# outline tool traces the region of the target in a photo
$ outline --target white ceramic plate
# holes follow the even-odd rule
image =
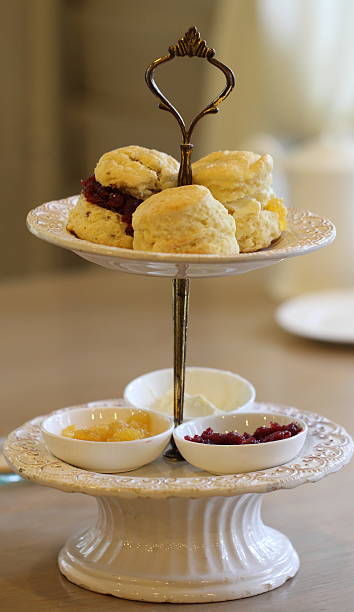
[[[28,229],[39,238],[66,249],[71,250],[81,257],[104,267],[130,273],[184,278],[189,277],[209,277],[240,274],[258,268],[271,265],[283,259],[312,252],[332,242],[335,236],[335,228],[332,222],[308,211],[290,209],[288,217],[288,229],[268,248],[257,252],[228,256],[189,254],[176,254],[156,253],[106,246],[78,239],[66,230],[67,220],[70,211],[75,205],[79,196],[73,196],[68,198],[46,203],[30,211],[27,218]]]
[[[303,295],[285,302],[276,310],[276,320],[281,327],[294,334],[309,338],[331,342],[348,343],[354,343],[354,289],[324,291]]]
[[[287,406],[262,403],[255,403],[252,407],[252,412],[268,413],[288,416],[290,421],[298,418],[308,425],[308,434],[303,449],[295,461],[265,471],[227,476],[212,476],[208,473],[199,471],[186,462],[170,462],[161,457],[156,461],[139,469],[133,473],[113,474],[105,474],[86,471],[54,458],[44,442],[41,429],[41,425],[45,417],[39,417],[25,424],[10,434],[4,446],[4,453],[10,463],[23,477],[44,485],[53,487],[66,491],[86,493],[92,495],[108,496],[128,498],[139,497],[159,498],[186,497],[232,496],[247,493],[263,493],[284,488],[293,488],[305,483],[314,482],[332,472],[337,471],[349,461],[353,453],[353,443],[350,436],[342,427],[322,416]],[[111,399],[88,403],[74,408],[94,408],[98,406],[125,406],[124,400]],[[61,414],[65,409],[52,414]]]

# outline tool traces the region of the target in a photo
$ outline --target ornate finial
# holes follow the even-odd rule
[[[194,57],[194,56],[201,57],[213,57],[215,54],[215,50],[207,47],[205,40],[202,40],[199,32],[195,26],[193,26],[187,31],[183,37],[179,39],[177,45],[171,46],[169,48],[169,52],[171,55],[184,57],[185,56]]]

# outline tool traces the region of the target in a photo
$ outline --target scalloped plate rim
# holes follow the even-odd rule
[[[186,264],[217,264],[257,262],[271,260],[277,260],[309,253],[329,244],[334,240],[336,232],[334,224],[329,220],[309,211],[290,208],[289,213],[290,224],[294,215],[299,214],[303,217],[315,219],[327,226],[327,231],[321,239],[305,244],[296,243],[278,248],[275,246],[293,231],[285,231],[281,237],[274,241],[273,246],[259,251],[231,256],[221,256],[209,254],[180,254],[158,253],[121,248],[98,244],[77,238],[67,231],[63,222],[59,219],[63,226],[60,234],[46,227],[40,228],[38,224],[38,212],[53,215],[53,211],[48,210],[49,206],[57,204],[69,208],[74,206],[79,196],[75,196],[47,202],[29,211],[26,221],[29,231],[37,237],[57,246],[76,252],[113,257],[118,259],[171,264],[175,263]]]
[[[40,452],[47,462],[42,465],[35,463],[26,468],[21,467],[20,457],[23,451],[11,449],[11,444],[25,443],[31,441],[31,437],[25,438],[17,438],[21,431],[34,427],[40,432],[40,423],[47,415],[40,416],[27,422],[12,432],[6,441],[4,450],[9,461],[23,477],[41,484],[68,491],[84,492],[93,495],[104,495],[163,498],[174,497],[200,497],[220,495],[229,496],[253,492],[262,493],[284,488],[293,488],[309,482],[314,482],[331,473],[337,471],[350,461],[354,447],[352,439],[344,428],[325,417],[308,411],[303,411],[293,407],[269,402],[256,402],[254,406],[254,411],[285,413],[305,420],[312,419],[321,423],[326,423],[337,429],[345,442],[335,448],[344,449],[339,456],[331,459],[331,447],[325,448],[319,458],[314,453],[317,446],[326,444],[319,437],[308,450],[308,443],[311,436],[311,424],[307,422],[309,427],[307,439],[300,454],[291,461],[281,466],[244,474],[217,476],[202,472],[184,477],[179,476],[116,474],[100,474],[74,467],[52,456],[42,440],[34,454],[37,458]],[[120,405],[124,399],[91,401],[79,407],[93,407],[99,405]],[[316,468],[306,467],[306,461],[317,460],[323,464]],[[52,473],[46,473],[44,468],[53,464],[58,469]],[[55,414],[78,406],[72,406],[49,413]],[[289,469],[296,472],[282,475],[278,472]],[[299,461],[303,461],[305,465],[301,468]],[[330,456],[326,458],[329,450]],[[64,473],[60,474],[62,468]]]

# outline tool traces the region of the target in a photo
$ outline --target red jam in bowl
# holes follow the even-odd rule
[[[258,428],[251,434],[245,432],[242,434],[236,431],[232,431],[224,433],[218,433],[213,431],[210,427],[204,430],[201,435],[196,434],[193,436],[184,436],[185,440],[193,442],[205,444],[228,445],[258,444],[286,439],[294,436],[302,431],[302,428],[294,422],[284,425],[273,422],[269,427],[263,426]]]

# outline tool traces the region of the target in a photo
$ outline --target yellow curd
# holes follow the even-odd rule
[[[263,209],[277,213],[279,218],[279,226],[281,231],[287,230],[287,209],[284,204],[282,198],[276,198],[274,197],[269,200]]]
[[[107,423],[94,423],[91,427],[79,428],[75,425],[71,425],[67,427],[62,431],[62,435],[70,438],[82,440],[104,442],[128,441],[146,438],[152,436],[150,417],[149,413],[141,412],[132,414],[126,421],[117,420]]]

